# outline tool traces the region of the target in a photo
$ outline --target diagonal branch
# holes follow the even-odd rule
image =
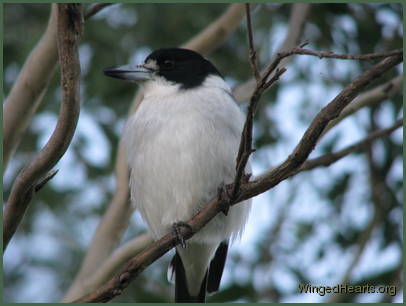
[[[123,265],[153,242],[152,237],[147,233],[140,235],[127,242],[115,250],[110,257],[103,262],[96,271],[88,275],[80,281],[80,288],[75,289],[75,294],[71,296],[81,296],[101,286],[105,282],[109,280],[119,269]],[[67,302],[72,299],[68,293],[61,302]]]
[[[330,122],[327,126],[322,135],[324,135],[332,128],[344,119],[356,112],[362,108],[371,106],[381,102],[386,99],[391,97],[401,91],[403,83],[403,75],[398,75],[387,82],[376,87],[362,94],[342,111],[339,117]]]
[[[32,162],[21,171],[14,183],[4,213],[3,238],[4,249],[5,249],[16,230],[29,204],[33,194],[35,186],[41,177],[45,175],[60,159],[66,151],[70,143],[74,133],[79,116],[80,103],[79,92],[79,84],[80,68],[78,52],[78,41],[82,31],[82,12],[80,4],[58,4],[58,41],[59,64],[61,68],[61,78],[62,100],[59,119],[52,135],[45,146],[37,155]]]
[[[209,54],[226,40],[229,35],[235,30],[240,23],[244,15],[244,4],[240,3],[235,3],[230,5],[224,13],[201,32],[185,43],[181,47],[193,50],[205,55]]]
[[[191,237],[220,212],[227,208],[229,205],[233,205],[264,192],[270,189],[287,178],[300,168],[316,145],[318,140],[327,124],[339,115],[343,108],[351,102],[357,94],[371,82],[381,76],[390,69],[401,62],[403,59],[402,55],[396,55],[387,58],[378,63],[358,77],[352,82],[324,108],[317,114],[295,149],[289,157],[280,165],[272,170],[267,176],[255,181],[245,183],[241,185],[241,190],[237,198],[228,200],[220,198],[216,198],[212,200],[197,214],[192,219],[187,222],[190,227],[180,227],[181,235],[187,240]],[[131,281],[149,265],[179,243],[178,239],[174,233],[169,233],[146,249],[127,263],[116,276],[103,286],[97,290],[75,301],[76,302],[106,302],[118,295],[126,288]]]
[[[247,188],[253,196],[263,192],[273,187],[289,176],[300,167],[314,148],[322,133],[327,124],[332,120],[338,117],[341,112],[356,96],[356,95],[374,80],[378,78],[391,68],[403,61],[403,55],[397,55],[386,58],[366,71],[352,82],[343,90],[326,106],[319,112],[311,124],[294,150],[284,162],[270,172],[264,179],[255,181],[245,184],[242,189]],[[243,189],[242,194],[246,193]]]
[[[373,132],[364,139],[357,142],[345,148],[333,153],[326,154],[316,158],[310,159],[303,163],[303,165],[293,173],[290,175],[293,176],[300,172],[307,171],[311,170],[318,167],[327,167],[344,157],[352,153],[362,150],[367,146],[378,138],[385,136],[390,134],[403,125],[403,118],[395,122],[391,127]],[[264,172],[262,175],[255,177],[255,180],[260,180],[268,176],[272,170],[272,169]]]
[[[96,14],[101,10],[106,7],[111,5],[115,3],[95,3],[88,7],[84,14],[84,19],[86,20]]]
[[[343,149],[333,153],[323,155],[317,158],[311,159],[306,161],[298,170],[295,174],[299,172],[306,171],[313,169],[317,167],[326,167],[334,163],[340,159],[352,153],[363,149],[372,142],[378,138],[388,135],[403,125],[403,118],[395,122],[395,124],[388,128],[379,130],[372,133],[362,140]]]

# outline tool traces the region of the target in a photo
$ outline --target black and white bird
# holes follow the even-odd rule
[[[176,48],[164,48],[152,52],[141,65],[106,68],[103,72],[108,76],[135,82],[141,85],[143,92],[143,99],[136,112],[129,117],[123,136],[123,140],[127,150],[128,162],[131,173],[130,179],[131,199],[139,210],[155,239],[159,239],[173,230],[173,225],[187,221],[207,203],[217,195],[219,186],[232,182],[235,176],[236,158],[245,119],[233,97],[230,89],[219,72],[211,62],[199,54],[191,50]],[[248,201],[231,207],[227,215],[219,214],[197,233],[188,240],[185,247],[178,246],[170,268],[170,275],[175,278],[175,302],[204,302],[206,294],[216,292],[219,288],[227,253],[229,243],[240,236],[248,219],[251,203]],[[249,164],[245,172],[250,172]]]

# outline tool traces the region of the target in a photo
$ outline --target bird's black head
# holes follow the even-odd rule
[[[145,60],[144,64],[133,67],[129,66],[107,68],[103,71],[106,75],[118,78],[134,81],[154,80],[154,76],[159,76],[170,82],[181,84],[181,88],[186,89],[192,88],[198,86],[203,83],[207,76],[212,75],[217,75],[221,77],[221,75],[211,62],[206,59],[198,53],[187,49],[177,48],[164,48],[153,51]]]
[[[181,84],[183,88],[192,88],[201,84],[208,75],[212,74],[221,76],[221,75],[211,62],[206,59],[198,53],[187,49],[175,48],[167,48],[163,49],[159,49],[151,53],[145,60],[145,65],[151,62],[155,62],[158,67],[157,74],[165,78],[166,80]]]

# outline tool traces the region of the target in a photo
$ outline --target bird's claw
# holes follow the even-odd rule
[[[242,177],[242,182],[245,183],[249,182],[250,177],[251,179],[252,173],[244,173]]]
[[[218,200],[223,200],[225,204],[222,210],[223,214],[226,216],[228,215],[229,209],[230,208],[229,204],[232,198],[231,191],[232,193],[231,186],[233,185],[226,185],[223,183],[222,182],[218,188],[217,196]]]
[[[236,195],[234,194],[233,193],[233,184],[226,185],[223,181],[219,186],[218,188],[217,195],[217,199],[219,200],[223,200],[224,202],[224,207],[222,210],[223,214],[227,217],[229,209],[230,208],[230,204],[234,199]],[[251,177],[253,173],[244,173],[241,178],[241,182],[243,183],[247,183]]]
[[[180,227],[185,227],[192,231],[192,227],[187,223],[182,221],[180,221],[172,224],[173,231],[182,248],[186,248],[186,243],[183,235],[180,230]]]

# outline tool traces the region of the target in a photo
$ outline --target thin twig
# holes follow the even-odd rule
[[[379,103],[391,97],[396,94],[399,94],[401,91],[403,83],[403,75],[398,75],[385,83],[381,84],[370,90],[361,94],[349,105],[341,112],[339,117],[329,123],[323,133],[324,135],[332,128],[350,115],[365,107],[370,107]]]
[[[216,197],[204,206],[201,211],[188,221],[190,227],[181,227],[180,231],[185,240],[191,237],[220,212],[224,211],[225,207],[236,204],[266,191],[270,189],[284,180],[292,173],[299,169],[315,146],[325,126],[340,113],[342,109],[352,101],[356,95],[372,81],[378,78],[390,69],[402,61],[402,55],[397,55],[385,59],[366,71],[352,82],[324,108],[319,112],[290,156],[284,162],[269,173],[269,175],[259,180],[245,183],[241,185],[241,191],[236,199],[228,199],[228,202],[224,199]],[[121,269],[119,273],[103,286],[97,290],[75,301],[76,302],[106,302],[119,295],[138,274],[142,272],[145,268],[179,243],[178,238],[172,233],[170,233],[154,243],[138,255],[132,259]]]
[[[41,180],[35,185],[34,190],[36,192],[37,192],[44,187],[45,184],[50,180],[57,174],[59,170],[58,169],[50,171],[50,172]]]
[[[403,49],[398,49],[391,51],[383,53],[372,53],[368,54],[356,55],[338,54],[331,52],[318,52],[306,49],[300,48],[293,48],[286,51],[279,52],[274,60],[268,67],[264,75],[263,79],[267,79],[271,74],[278,66],[282,59],[283,59],[294,54],[308,55],[312,56],[316,56],[320,58],[332,58],[341,59],[362,60],[368,60],[392,56],[397,55],[403,55]],[[300,46],[304,46],[301,43]]]
[[[33,161],[20,172],[13,185],[4,213],[3,236],[3,245],[4,251],[10,240],[14,234],[29,204],[34,192],[35,186],[40,178],[52,168],[60,159],[66,151],[72,139],[78,121],[80,104],[79,91],[79,84],[80,68],[78,52],[78,41],[82,31],[82,15],[81,4],[58,4],[58,36],[59,64],[61,68],[61,78],[62,100],[59,118],[57,124],[53,133],[49,140],[42,150],[37,154]]]
[[[253,41],[253,36],[251,18],[250,4],[246,2],[245,6],[246,10],[247,28],[248,35],[249,53],[249,62],[251,66],[255,78],[257,82],[258,83],[261,77],[257,67],[257,62],[256,64],[257,59]]]
[[[261,97],[265,90],[269,88],[272,84],[278,80],[279,78],[286,70],[285,67],[277,70],[275,74],[271,80],[267,82],[262,78],[259,80],[257,88],[254,92],[248,108],[247,116],[246,120],[241,137],[240,145],[239,150],[236,161],[236,174],[231,194],[229,195],[233,198],[235,198],[240,188],[241,183],[247,182],[251,175],[243,175],[250,156],[255,150],[252,147],[252,133],[254,117],[257,107],[259,101]]]
[[[250,155],[256,150],[252,148],[252,133],[254,117],[258,103],[264,91],[270,87],[275,82],[279,79],[279,78],[286,70],[285,68],[277,69],[272,79],[267,82],[268,75],[260,76],[256,64],[256,58],[253,44],[252,25],[251,26],[250,8],[249,4],[246,4],[247,19],[248,37],[250,59],[249,59],[257,84],[256,88],[250,100],[247,115],[242,134],[238,154],[236,160],[236,173],[231,194],[228,194],[227,189],[225,193],[221,193],[220,196],[225,195],[234,199],[239,192],[241,183],[249,181],[251,174],[245,175],[244,174]]]
[[[368,60],[381,58],[402,54],[404,50],[400,49],[397,49],[392,51],[381,53],[375,53],[356,55],[341,54],[337,54],[332,52],[318,52],[306,49],[300,48],[296,48],[291,50],[292,54],[298,54],[316,56],[320,58],[334,58],[338,59],[361,60]],[[302,44],[301,47],[303,46]]]
[[[391,127],[384,129],[379,130],[372,133],[366,138],[356,143],[336,152],[323,155],[317,158],[311,159],[305,162],[293,175],[299,172],[306,171],[313,169],[317,167],[326,167],[334,163],[338,160],[350,154],[360,150],[364,148],[376,139],[390,134],[397,129],[403,125],[403,118],[395,122]]]
[[[101,10],[106,7],[111,5],[115,3],[95,3],[93,4],[87,8],[84,15],[84,19],[86,20],[96,14]]]
[[[309,13],[311,6],[309,3],[296,3],[291,6],[289,20],[288,31],[282,44],[280,48],[278,48],[278,52],[285,50],[289,50],[297,45],[299,41],[306,23],[307,17]],[[253,77],[247,81],[237,86],[233,90],[233,94],[236,100],[239,104],[243,104],[248,103],[255,89],[257,84],[255,78]],[[286,66],[290,59],[291,58],[286,58],[280,62],[280,66],[282,67]],[[260,74],[265,72],[265,69],[261,69]]]

